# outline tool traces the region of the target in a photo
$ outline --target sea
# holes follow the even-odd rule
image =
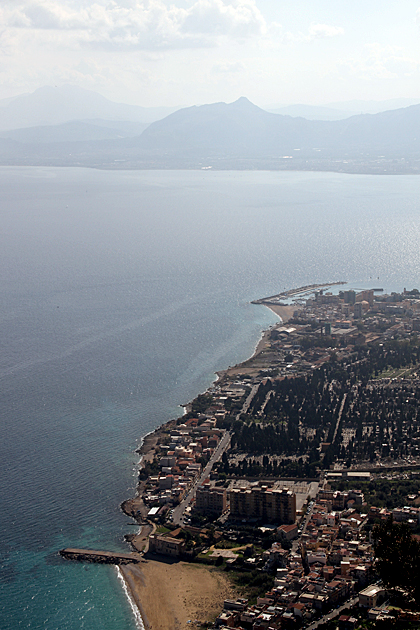
[[[143,436],[168,420],[182,414],[181,406],[211,385],[217,371],[251,356],[263,330],[279,320],[271,311],[250,301],[290,288],[313,283],[347,281],[352,288],[382,288],[387,292],[420,287],[420,180],[418,176],[357,175],[315,172],[135,171],[70,168],[4,167],[0,169],[0,502],[0,629],[87,630],[133,630],[141,627],[114,566],[73,564],[60,558],[58,549],[72,547],[128,551],[124,536],[137,530],[118,506],[134,492],[138,467],[137,449]]]

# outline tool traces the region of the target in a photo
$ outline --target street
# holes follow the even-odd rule
[[[360,601],[358,596],[354,598],[345,602],[336,609],[333,610],[319,619],[317,621],[306,627],[306,630],[315,630],[321,624],[331,620],[341,615],[343,611],[350,607],[355,606]]]
[[[185,510],[190,504],[195,495],[196,488],[204,482],[210,475],[214,463],[220,460],[223,454],[230,446],[231,434],[227,431],[226,431],[206,466],[201,475],[193,484],[187,495],[179,505],[173,510],[173,523],[180,526],[182,523],[183,517]]]

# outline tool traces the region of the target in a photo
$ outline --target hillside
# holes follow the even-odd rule
[[[420,144],[420,104],[405,108],[376,114],[357,115],[341,121],[316,121],[270,113],[259,108],[243,97],[231,104],[220,103],[182,109],[161,120],[150,125],[142,134],[138,145],[145,149],[166,149],[178,151],[206,149],[234,154],[242,153],[246,156],[257,156],[271,154],[282,154],[286,151],[303,150],[309,153],[315,149],[323,149],[336,155],[349,151],[353,153],[358,151],[397,150],[418,151]]]
[[[163,107],[155,108],[149,108],[118,103],[109,100],[98,93],[69,85],[58,87],[44,86],[29,94],[24,94],[0,101],[0,130],[8,130],[49,125],[56,125],[76,120],[95,119],[149,123],[164,117],[176,109]]]
[[[229,169],[248,168],[309,170],[334,170],[354,172],[409,172],[416,173],[420,171],[420,104],[380,113],[352,116],[344,120],[328,121],[310,120],[267,112],[243,97],[230,104],[220,103],[184,108],[148,125],[140,135],[141,126],[115,121],[109,123],[105,120],[79,121],[49,128],[45,126],[0,133],[4,140],[0,145],[0,160],[2,164],[19,164],[76,165],[119,168],[193,168],[208,167]]]

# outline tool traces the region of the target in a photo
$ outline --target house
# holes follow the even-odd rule
[[[341,615],[338,620],[339,624],[339,630],[353,630],[356,628],[357,624],[357,620],[356,618],[344,615]]]
[[[174,557],[178,557],[184,552],[185,546],[184,540],[182,539],[179,540],[171,536],[166,535],[151,534],[149,537],[149,551],[153,553],[157,553]]]
[[[386,593],[385,589],[377,585],[374,584],[369,586],[363,590],[359,594],[359,606],[369,608],[376,608],[377,604],[385,597]]]
[[[302,618],[305,608],[305,604],[297,602],[299,603],[293,603],[293,614],[297,617]]]
[[[294,539],[298,536],[298,527],[296,523],[295,524],[287,525],[282,525],[276,529],[280,537],[285,539],[288,541],[290,541]]]
[[[220,614],[215,621],[215,628],[224,627],[229,627],[234,628],[238,619],[238,615],[236,612],[223,610]]]

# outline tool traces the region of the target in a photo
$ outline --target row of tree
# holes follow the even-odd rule
[[[420,543],[413,537],[409,526],[405,523],[396,523],[390,520],[374,527],[373,531],[375,554],[375,568],[381,579],[385,588],[390,589],[420,607]]]
[[[319,448],[322,441],[330,444],[323,458],[325,469],[338,459],[345,460],[349,466],[357,459],[375,459],[377,451],[383,454],[393,453],[394,457],[417,453],[417,445],[411,446],[407,437],[413,439],[420,435],[420,386],[372,386],[368,381],[388,368],[412,367],[420,362],[420,348],[418,338],[408,340],[400,341],[395,340],[359,347],[343,361],[332,360],[307,375],[280,381],[267,379],[260,386],[252,401],[247,415],[241,417],[241,421],[225,419],[224,424],[233,432],[232,447],[238,452],[246,453],[248,458],[263,454],[288,458],[294,456],[309,464],[318,459],[319,455],[310,460],[308,454]],[[267,466],[259,464],[266,474],[275,466],[270,458]],[[344,441],[345,429],[352,429],[355,434],[351,439]],[[340,406],[345,399],[340,423],[337,428]]]

